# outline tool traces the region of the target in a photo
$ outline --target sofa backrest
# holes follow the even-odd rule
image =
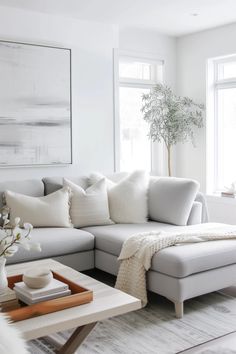
[[[25,194],[29,196],[37,197],[44,196],[44,185],[41,179],[32,179],[31,180],[27,180],[9,181],[0,182],[0,209],[3,205],[3,194],[6,190],[10,190],[19,193]]]
[[[43,180],[45,188],[45,195],[49,194],[58,190],[63,187],[63,177],[44,177]],[[65,177],[80,186],[84,189],[87,189],[89,186],[89,177],[87,176],[80,176],[76,177]],[[121,173],[116,173],[106,176],[114,182],[118,182],[122,179],[128,175],[128,173],[124,172],[119,172]]]
[[[63,186],[63,177],[46,177],[41,180],[43,181],[45,190],[44,191],[45,195],[47,195],[56,191],[62,188]],[[89,182],[88,177],[84,176],[79,176],[77,177],[65,177],[67,178],[76,184],[80,186],[84,189],[88,188],[89,184]]]
[[[148,195],[148,201],[149,215],[150,219],[155,221],[182,226],[187,225],[188,219],[197,193],[199,189],[199,183],[194,180],[181,178],[167,177],[160,177],[154,178],[153,176],[150,180]]]
[[[32,179],[31,180],[27,180],[9,181],[0,182],[0,210],[4,205],[4,193],[6,190],[10,190],[19,193],[25,194],[29,196],[38,197],[44,196],[44,185],[41,179]],[[2,224],[2,219],[0,219],[0,224]]]
[[[42,179],[44,180],[37,179],[0,182],[0,209],[3,205],[3,194],[6,189],[31,196],[38,197],[49,194],[58,190],[63,187],[63,177],[46,177]],[[196,211],[201,212],[201,222],[208,222],[208,213],[207,209],[206,202],[204,195],[198,192],[195,198],[195,202],[201,203],[202,208],[196,206],[198,205],[193,205],[189,218],[188,224],[192,224],[192,220],[196,219]],[[80,176],[76,177],[66,177],[71,180],[85,189],[89,186],[89,182],[88,177],[84,176]],[[107,177],[116,182],[127,176],[127,173],[116,173]],[[149,194],[150,192],[154,181],[156,181],[162,177],[150,177],[150,183]],[[150,201],[149,203],[149,211],[150,209]]]

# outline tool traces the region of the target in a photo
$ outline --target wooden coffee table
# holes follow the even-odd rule
[[[141,304],[140,300],[100,282],[58,262],[51,259],[43,260],[7,266],[7,272],[9,276],[19,274],[32,267],[42,266],[46,266],[73,281],[89,289],[93,290],[94,294],[94,300],[90,303],[78,306],[68,309],[13,323],[22,333],[26,340],[34,339],[52,334],[58,332],[76,328],[72,335],[63,346],[59,349],[57,353],[64,354],[71,354],[75,352],[94,327],[97,322],[119,315],[136,310],[141,308]]]

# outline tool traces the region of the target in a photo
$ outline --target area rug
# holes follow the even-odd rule
[[[120,316],[98,323],[77,352],[79,354],[170,354],[174,354],[200,344],[234,331],[236,330],[236,298],[216,292],[185,301],[185,313],[183,319],[176,319],[174,316],[174,307],[172,303],[163,298],[153,294],[147,307],[137,311]],[[64,342],[72,332],[65,332],[29,342],[30,350],[32,354],[53,354],[59,344]]]

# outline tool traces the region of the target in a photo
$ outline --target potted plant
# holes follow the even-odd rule
[[[163,140],[167,149],[168,159],[168,175],[171,176],[171,148],[179,142],[184,142],[191,140],[194,146],[194,129],[203,127],[203,121],[204,105],[196,103],[191,99],[187,97],[182,97],[175,95],[169,87],[161,84],[158,84],[150,90],[150,93],[141,95],[143,104],[141,110],[142,111],[144,120],[150,125],[149,136],[152,141],[157,141],[159,142]]]

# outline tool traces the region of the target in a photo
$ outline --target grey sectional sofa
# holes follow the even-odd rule
[[[118,224],[103,226],[95,226],[82,229],[54,228],[42,228],[34,229],[32,235],[34,240],[40,242],[42,249],[41,253],[28,252],[22,249],[12,257],[8,259],[8,264],[49,257],[57,260],[80,271],[97,268],[110,273],[116,275],[118,270],[118,264],[117,259],[124,241],[131,235],[139,232],[153,230],[179,231],[187,227],[191,228],[202,227],[202,223],[207,222],[207,212],[205,200],[202,194],[198,193],[193,204],[188,220],[188,226],[177,226],[150,220],[143,224]],[[176,317],[183,317],[183,303],[187,299],[232,285],[235,281],[236,259],[236,241],[227,240],[204,243],[183,245],[164,249],[153,257],[151,269],[148,273],[148,289],[166,297],[175,303]],[[62,177],[40,179],[8,182],[0,182],[0,194],[7,189],[37,197],[54,192],[62,187]],[[89,180],[85,177],[72,178],[74,182],[86,188]],[[152,180],[151,179],[149,190],[149,205],[152,193]],[[156,208],[152,201],[152,208]],[[153,214],[151,209],[148,214]],[[114,180],[118,178],[115,174]],[[0,208],[2,201],[0,197]]]

